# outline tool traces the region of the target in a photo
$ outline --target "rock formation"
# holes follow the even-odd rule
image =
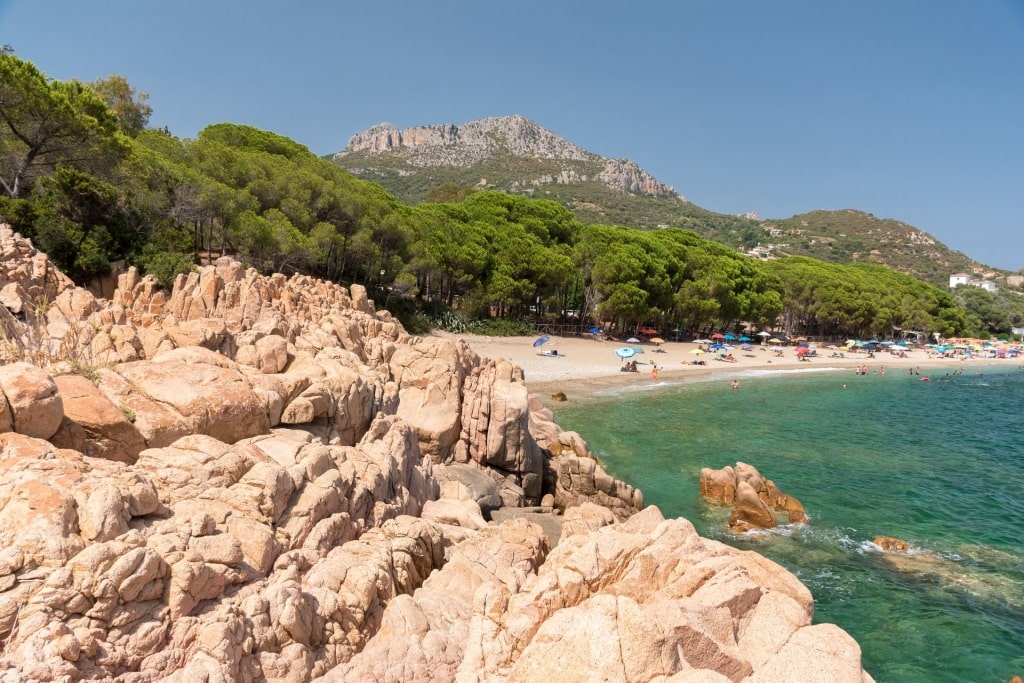
[[[582,149],[539,125],[519,115],[504,117],[489,117],[460,124],[426,125],[400,129],[389,123],[381,123],[351,137],[345,150],[334,154],[333,159],[357,174],[367,171],[379,173],[372,161],[373,156],[382,154],[397,155],[408,165],[402,174],[415,174],[425,168],[470,168],[505,157],[513,157],[554,162],[557,172],[521,179],[514,186],[522,190],[527,185],[540,186],[552,184],[576,185],[592,178],[619,192],[682,199],[673,188],[658,181],[629,159],[608,159]]]
[[[790,524],[806,524],[807,518],[803,506],[796,498],[780,491],[772,481],[764,478],[753,466],[738,461],[735,467],[727,466],[719,470],[703,468],[700,475],[700,495],[710,501],[733,506],[728,524],[732,530],[740,533],[754,529],[768,529],[777,526],[776,511],[785,511]]]
[[[0,226],[3,343],[0,388],[0,681],[148,681],[471,680],[805,680],[868,681],[856,643],[834,625],[811,625],[813,600],[794,576],[764,558],[698,537],[687,520],[664,520],[634,488],[605,474],[578,434],[560,430],[547,410],[527,393],[521,371],[506,361],[480,358],[463,344],[407,335],[387,312],[375,311],[365,292],[303,277],[261,276],[226,258],[179,279],[169,294],[129,269],[110,300],[98,299],[61,277],[27,241]],[[487,520],[510,506],[565,512],[558,537],[525,519]]]
[[[894,552],[905,553],[910,551],[911,547],[907,541],[893,537],[885,536],[876,536],[873,543],[885,552]]]

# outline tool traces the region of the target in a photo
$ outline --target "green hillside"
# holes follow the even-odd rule
[[[487,189],[551,200],[571,210],[580,223],[619,225],[647,230],[668,226],[693,230],[703,237],[746,252],[758,246],[769,257],[800,255],[840,264],[867,262],[886,265],[939,286],[947,286],[950,274],[961,271],[1002,281],[1007,273],[989,268],[952,249],[919,228],[893,219],[883,219],[852,209],[833,211],[818,210],[788,218],[764,220],[713,212],[690,203],[673,191],[660,193],[624,192],[600,176],[609,160],[564,143],[578,158],[553,158],[547,150],[532,157],[505,146],[503,132],[492,133],[483,155],[478,140],[468,153],[461,141],[395,147],[386,151],[365,150],[347,151],[334,157],[334,162],[358,177],[377,183],[405,204],[416,205],[431,198],[431,193],[446,185],[469,189]],[[551,137],[558,137],[529,122],[524,122]],[[523,119],[513,119],[521,128]]]

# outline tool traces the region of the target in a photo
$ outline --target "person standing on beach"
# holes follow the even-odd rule
[[[657,365],[652,362],[652,381],[656,382],[658,379],[658,373],[659,373]]]

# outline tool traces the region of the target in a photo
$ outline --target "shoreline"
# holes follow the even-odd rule
[[[849,353],[840,348],[845,357],[830,357],[832,349],[818,349],[826,353],[805,361],[798,361],[793,347],[785,347],[780,357],[764,346],[756,346],[753,351],[731,350],[736,362],[715,361],[715,353],[694,354],[699,345],[692,342],[667,342],[657,346],[649,343],[631,344],[580,337],[553,338],[540,349],[557,349],[559,356],[540,355],[540,350],[532,345],[537,337],[501,337],[433,332],[432,336],[464,341],[476,354],[486,358],[505,358],[523,370],[528,391],[547,405],[558,402],[551,395],[561,392],[570,400],[626,389],[642,390],[692,381],[698,382],[743,380],[754,375],[773,375],[813,372],[847,372],[853,375],[858,367],[866,366],[867,374],[920,372],[922,378],[938,372],[969,371],[986,367],[1021,366],[1021,359],[958,358],[930,357],[924,349],[911,349],[903,359],[883,351],[870,358],[864,353]],[[615,355],[615,350],[624,346],[638,348],[644,351],[632,359],[638,361],[638,373],[629,373],[620,371],[624,361]],[[657,381],[652,377],[653,363],[658,367]],[[706,365],[693,365],[692,360],[705,359]]]

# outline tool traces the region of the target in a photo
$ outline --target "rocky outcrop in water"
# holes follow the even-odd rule
[[[796,578],[767,559],[700,538],[686,520],[664,520],[634,488],[605,474],[579,435],[559,429],[544,406],[529,397],[520,370],[505,361],[480,358],[462,343],[408,336],[388,313],[374,310],[365,293],[302,277],[261,276],[226,258],[179,279],[169,295],[131,270],[121,276],[112,300],[101,300],[59,278],[27,241],[0,227],[0,275],[13,284],[0,311],[5,362],[0,371],[0,681],[117,680],[121,681],[516,680],[611,677],[617,680],[807,680],[813,670],[831,680],[866,681],[856,643],[833,625],[811,625],[813,600]],[[557,537],[527,519],[487,520],[512,506],[565,512]]]
[[[777,526],[777,511],[785,512],[790,524],[807,524],[807,516],[801,503],[794,497],[784,493],[770,480],[766,479],[751,465],[739,461],[735,467],[727,466],[719,470],[703,468],[700,474],[700,495],[707,500],[733,507],[728,524],[733,531],[741,533],[753,529],[769,529]]]

